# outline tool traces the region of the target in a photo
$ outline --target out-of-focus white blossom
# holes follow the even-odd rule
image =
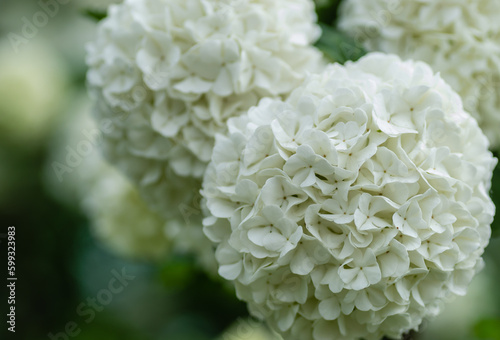
[[[170,199],[164,199],[170,190],[179,192],[176,202],[188,202],[199,191],[200,181],[211,155],[214,142],[214,134],[225,132],[227,119],[244,113],[263,96],[285,96],[304,79],[306,72],[318,70],[322,65],[321,53],[309,45],[318,38],[320,31],[315,23],[314,3],[310,0],[259,1],[255,0],[127,0],[123,4],[111,6],[107,17],[100,25],[96,41],[88,46],[87,62],[89,66],[88,79],[89,86],[96,99],[98,119],[112,119],[117,129],[106,136],[104,148],[106,157],[136,182],[151,205],[157,210],[167,213],[172,208]],[[178,186],[180,192],[171,185]]]
[[[2,137],[15,141],[16,143],[30,146],[41,141],[55,124],[55,119],[60,112],[63,104],[68,75],[63,60],[46,45],[47,43],[34,42],[25,46],[16,53],[9,42],[3,39],[0,43],[0,130]]]
[[[136,259],[161,260],[174,253],[181,253],[193,255],[197,263],[210,275],[215,275],[216,267],[212,243],[205,237],[198,223],[193,223],[180,217],[167,219],[161,215],[151,210],[141,197],[136,187],[122,174],[109,165],[105,164],[105,171],[97,175],[93,186],[87,192],[81,203],[82,208],[90,220],[93,232],[101,242],[119,255]]]
[[[188,215],[183,217],[180,213],[168,219],[150,209],[141,197],[135,185],[102,158],[99,147],[103,144],[104,133],[113,131],[113,124],[96,125],[90,114],[91,106],[87,99],[74,104],[76,111],[69,114],[59,133],[52,142],[52,150],[46,170],[45,179],[48,188],[62,201],[77,207],[89,218],[93,232],[106,246],[119,255],[137,259],[160,260],[173,252],[194,254],[197,261],[210,273],[215,272],[215,263],[212,244],[204,235],[196,220],[189,220]]]
[[[495,208],[488,195],[492,173],[496,161],[488,150],[488,142],[473,118],[463,110],[460,98],[426,63],[400,60],[397,56],[374,53],[346,66],[335,64],[319,75],[312,75],[285,101],[264,99],[246,115],[229,120],[229,135],[217,135],[212,159],[204,179],[203,192],[210,213],[204,221],[206,235],[218,244],[216,255],[221,276],[234,281],[238,297],[247,302],[253,315],[266,320],[287,339],[325,340],[380,339],[383,335],[399,339],[403,332],[417,328],[423,319],[437,314],[449,296],[465,294],[469,282],[482,265],[481,255],[488,242]]]
[[[161,215],[151,210],[141,197],[137,189],[131,182],[115,169],[108,165],[107,173],[101,173],[96,180],[95,184],[83,199],[82,208],[90,219],[94,234],[108,247],[116,253],[123,256],[140,259],[159,260],[163,259],[174,252],[191,254],[206,272],[211,275],[215,273],[216,269],[212,244],[203,234],[200,225],[187,222],[180,218],[174,218],[166,219]]]
[[[220,339],[221,340],[281,340],[282,338],[277,334],[269,330],[265,325],[260,322],[250,319],[240,319],[224,333]]]
[[[369,50],[396,54],[405,59],[416,59],[425,61],[449,83],[462,97],[465,109],[475,117],[494,148],[500,146],[500,60],[500,2],[491,0],[431,1],[409,0],[375,0],[371,1],[359,0],[347,0],[341,5],[339,27],[360,42]]]
[[[168,254],[171,247],[170,242],[165,233],[165,220],[148,208],[133,185],[113,168],[109,167],[109,174],[101,174],[92,188],[88,192],[88,196],[84,197],[83,208],[90,219],[93,232],[99,240],[117,254],[133,258],[160,259]]]
[[[114,170],[101,158],[98,147],[102,142],[102,133],[93,120],[90,114],[93,106],[85,95],[72,97],[73,106],[66,115],[62,115],[57,127],[49,141],[48,146],[49,151],[45,168],[43,180],[47,190],[60,201],[72,207],[78,207],[83,197],[87,196],[89,192],[96,182],[100,175]]]

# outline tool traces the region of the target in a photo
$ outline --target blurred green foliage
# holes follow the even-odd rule
[[[20,339],[35,339],[59,326],[62,322],[66,322],[65,317],[77,303],[77,279],[74,272],[74,261],[77,255],[77,242],[78,234],[85,225],[83,217],[77,212],[62,206],[47,194],[39,176],[45,161],[45,151],[43,147],[30,151],[17,148],[2,149],[12,168],[7,196],[0,206],[0,229],[3,233],[9,225],[16,227],[16,288],[16,336]],[[7,277],[7,265],[1,265],[0,270],[2,279]],[[6,247],[2,246],[1,259],[6,259]],[[0,306],[4,306],[7,299],[2,293]],[[9,145],[8,141],[3,140],[2,145]],[[0,334],[5,331],[5,327],[1,327]]]
[[[169,290],[171,304],[178,306],[175,309],[175,318],[181,321],[194,317],[200,321],[199,327],[204,325],[203,329],[198,329],[200,333],[213,338],[219,335],[237,319],[241,317],[248,317],[248,312],[244,303],[236,299],[234,290],[229,283],[217,278],[208,277],[204,271],[196,265],[194,258],[188,256],[174,255],[161,267],[159,274],[159,282]],[[175,336],[171,333],[172,339],[179,339],[182,332],[193,330],[193,323],[191,327],[181,328],[177,325],[169,330],[175,332]],[[186,339],[199,339],[192,337],[186,337]]]
[[[487,319],[479,321],[474,327],[474,333],[477,338],[487,340],[500,340],[500,318],[496,318],[494,319]]]

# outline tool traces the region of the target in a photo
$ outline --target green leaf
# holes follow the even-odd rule
[[[83,14],[88,17],[96,21],[100,21],[107,17],[107,11],[105,10],[87,9],[85,10],[83,10]]]
[[[343,64],[349,60],[355,61],[364,56],[367,52],[361,45],[357,43],[351,38],[339,31],[327,25],[321,24],[322,34],[316,45],[331,61]]]
[[[341,1],[342,0],[315,0],[316,10],[318,17],[318,22],[323,23],[330,25],[336,21],[337,17],[337,13],[338,7]]]
[[[492,198],[493,202],[497,208],[494,220],[491,226],[492,230],[492,237],[500,237],[500,162],[494,170],[493,174],[491,191],[490,192],[490,197]],[[499,155],[495,153],[495,157],[499,158]]]

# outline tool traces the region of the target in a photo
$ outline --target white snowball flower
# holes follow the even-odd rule
[[[250,319],[241,319],[234,323],[218,340],[283,340],[279,335],[275,333],[270,331],[265,325],[257,321]]]
[[[86,98],[77,100],[74,106],[75,111],[68,115],[58,134],[52,142],[51,152],[44,176],[47,187],[60,201],[80,209],[89,220],[93,233],[105,246],[118,255],[136,259],[161,260],[174,252],[194,254],[195,259],[209,274],[216,273],[216,268],[213,247],[210,241],[206,239],[196,220],[191,221],[180,213],[168,219],[150,209],[141,197],[136,187],[121,173],[105,161],[100,154],[99,146],[103,144],[104,132],[113,132],[114,128],[111,124],[96,125],[90,114],[91,104]]]
[[[423,319],[436,315],[449,296],[465,294],[467,286],[482,264],[481,256],[488,241],[495,208],[488,195],[492,173],[496,160],[488,150],[488,142],[473,118],[463,110],[460,97],[424,62],[402,61],[396,56],[373,53],[353,63],[331,65],[322,74],[310,76],[285,102],[275,99],[264,99],[246,115],[228,120],[229,135],[217,135],[213,156],[205,177],[202,191],[210,214],[204,221],[206,235],[218,244],[216,255],[221,276],[234,281],[239,298],[247,302],[253,315],[266,320],[287,339],[379,339],[384,336],[399,338],[406,331],[417,328]]]
[[[212,153],[215,133],[224,133],[228,118],[242,114],[265,96],[287,96],[303,79],[306,73],[318,70],[323,65],[321,53],[310,45],[319,37],[320,31],[316,23],[313,0],[287,0],[271,1],[249,0],[127,0],[123,4],[110,6],[107,18],[100,24],[96,41],[88,46],[88,84],[97,101],[97,118],[102,119],[112,118],[118,130],[106,136],[105,149],[107,158],[141,186],[141,190],[155,209],[164,212],[172,208],[170,199],[163,200],[161,192],[169,192],[171,183],[178,183],[182,191],[176,202],[187,202],[199,191],[201,178]]]
[[[6,40],[0,40],[0,99],[0,133],[3,139],[13,141],[17,144],[31,148],[46,137],[54,126],[63,106],[69,77],[65,63],[55,51],[48,41],[33,42],[17,50]]]
[[[474,1],[470,0],[453,1],[383,0],[366,1],[362,0],[345,0],[341,6],[339,27],[371,51],[378,51],[396,54],[405,59],[418,59],[426,62],[448,82],[462,97],[465,109],[475,117],[494,148],[500,147],[500,113],[500,20],[500,5],[499,1],[485,0]]]

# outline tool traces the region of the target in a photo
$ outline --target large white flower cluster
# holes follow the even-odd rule
[[[488,195],[492,173],[496,161],[488,150],[488,142],[473,118],[463,110],[459,96],[423,62],[401,61],[397,56],[374,53],[346,66],[332,65],[323,73],[311,76],[285,101],[264,99],[246,115],[229,120],[229,135],[217,135],[213,156],[204,179],[203,194],[211,215],[204,220],[206,235],[218,244],[216,255],[221,276],[235,282],[238,297],[248,302],[250,311],[257,317],[264,318],[287,339],[326,340],[378,339],[385,335],[396,339],[404,332],[418,327],[423,318],[435,315],[449,296],[464,294],[469,283],[482,264],[481,256],[489,239],[494,207]]]
[[[315,22],[314,3],[310,0],[281,0],[271,1],[249,0],[128,0],[122,4],[110,6],[108,17],[100,24],[97,40],[88,46],[88,82],[97,102],[97,118],[102,119],[112,118],[117,128],[114,133],[108,134],[105,148],[107,157],[137,183],[148,199],[157,209],[165,212],[172,209],[172,202],[165,193],[173,182],[184,190],[176,199],[177,202],[188,201],[199,189],[200,181],[190,179],[184,184],[182,177],[201,179],[212,152],[215,134],[225,132],[227,119],[244,113],[262,97],[288,95],[303,79],[307,72],[317,70],[322,64],[321,53],[311,46],[321,33]]]
[[[456,0],[434,1],[410,0],[346,0],[341,7],[339,27],[360,42],[369,50],[396,54],[405,59],[416,59],[425,61],[449,83],[462,97],[465,109],[474,116],[494,147],[500,147],[500,55],[500,2],[491,0]]]

